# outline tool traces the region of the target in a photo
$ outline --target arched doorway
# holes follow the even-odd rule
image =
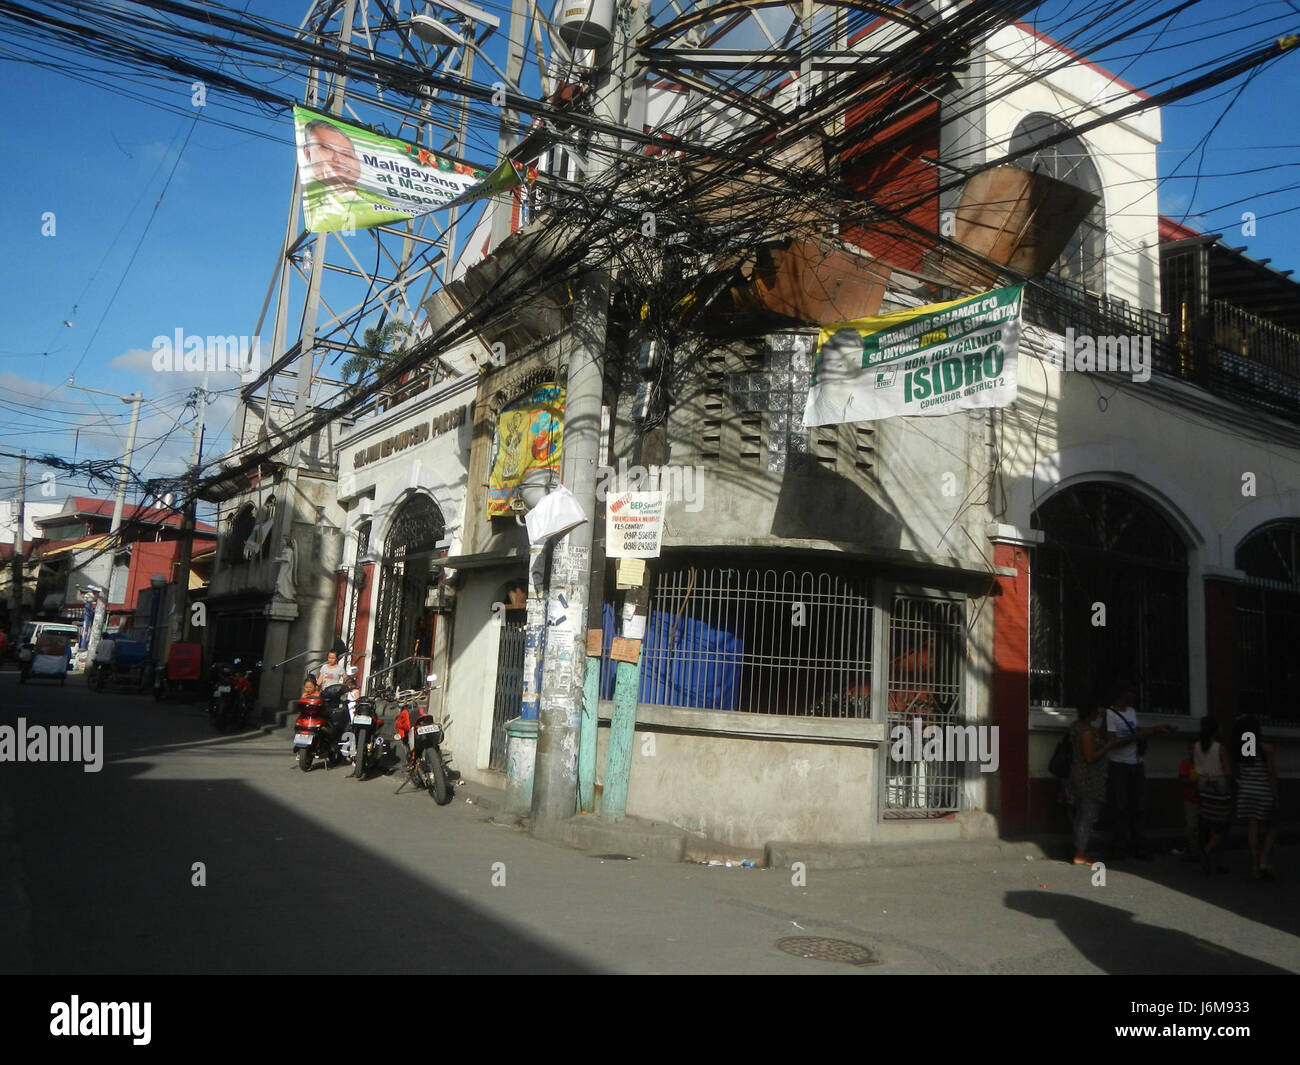
[[[399,663],[405,663],[379,680],[381,686],[420,687],[428,664],[406,659],[432,657],[437,614],[427,606],[430,592],[442,574],[437,562],[438,544],[444,537],[445,523],[439,508],[427,495],[417,495],[406,500],[398,509],[386,535],[380,567],[380,585],[371,655],[370,677]]]
[[[1267,721],[1294,725],[1300,722],[1300,658],[1295,651],[1300,644],[1300,521],[1284,520],[1260,528],[1242,540],[1235,553],[1235,566],[1247,574],[1237,593],[1237,651],[1238,709],[1258,714]]]
[[[1187,591],[1188,569],[1185,545],[1167,519],[1136,493],[1112,484],[1088,483],[1066,488],[1038,506],[1032,525],[1045,533],[1045,542],[1034,549],[1031,572],[1030,703],[1039,706],[1074,706],[1095,696],[1098,686],[1124,679],[1135,684],[1143,712],[1188,713]]]

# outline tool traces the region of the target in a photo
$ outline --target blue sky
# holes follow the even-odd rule
[[[0,260],[4,328],[0,338],[0,450],[50,451],[69,457],[121,456],[130,407],[115,400],[71,391],[63,383],[75,369],[77,384],[124,394],[138,389],[178,418],[193,376],[155,374],[148,364],[153,337],[182,329],[189,335],[253,335],[290,208],[294,160],[291,119],[233,117],[213,91],[196,125],[192,119],[34,66],[0,61],[0,93],[9,104],[0,142],[6,177],[2,211],[7,253]],[[1162,212],[1212,228],[1279,269],[1299,268],[1300,190],[1263,194],[1300,182],[1300,48],[1236,93],[1241,79],[1203,101],[1164,109]],[[1300,4],[1283,1],[1253,5],[1247,18],[1239,5],[1216,0],[1201,4],[1155,38],[1121,44],[1097,58],[1134,83],[1183,72],[1219,53],[1300,29]],[[176,473],[188,457],[192,439],[162,414],[144,408],[135,458],[147,476]],[[208,458],[228,443],[236,376],[214,377],[210,389],[223,393],[209,411]],[[1193,181],[1169,175],[1232,101],[1232,108],[1212,135],[1203,155],[1193,155],[1178,173],[1227,174]],[[297,20],[306,4],[253,0],[250,9]],[[1060,2],[1044,6],[1036,22],[1048,32],[1072,5]],[[12,495],[16,463],[0,457],[0,499]],[[1254,237],[1240,234],[1241,214],[1250,209],[1258,215]],[[210,118],[225,115],[265,136],[223,128]],[[42,236],[44,213],[53,211],[55,234]],[[132,91],[161,99],[157,86],[132,86]],[[189,90],[178,84],[169,102],[183,101]]]

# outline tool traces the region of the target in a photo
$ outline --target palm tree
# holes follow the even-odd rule
[[[341,373],[346,383],[355,377],[358,385],[370,374],[377,374],[391,360],[392,348],[395,342],[410,335],[412,326],[402,321],[392,320],[378,327],[367,329],[363,335],[363,344],[342,364]]]

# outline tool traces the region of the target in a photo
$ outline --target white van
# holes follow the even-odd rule
[[[29,662],[33,656],[33,646],[42,635],[50,634],[59,636],[66,640],[75,650],[80,638],[80,630],[78,626],[64,622],[40,621],[29,621],[24,624],[19,642],[18,655],[20,663]]]

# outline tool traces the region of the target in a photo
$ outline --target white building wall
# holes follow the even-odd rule
[[[1189,386],[1156,375],[1146,384],[1063,371],[1023,352],[1018,400],[1003,413],[1002,473],[1009,503],[1005,521],[1028,530],[1035,507],[1064,487],[1090,481],[1114,482],[1142,496],[1167,518],[1183,541],[1188,553],[1188,635],[1190,714],[1194,718],[1206,713],[1205,578],[1235,575],[1235,552],[1244,537],[1262,525],[1281,518],[1300,519],[1300,430],[1257,411],[1251,414]],[[1031,349],[1061,351],[1061,339],[1030,326],[1028,333]],[[1244,494],[1246,474],[1253,474],[1255,495]]]
[[[1102,126],[1081,136],[1103,184],[1106,219],[1106,292],[1145,309],[1159,308],[1158,267],[1157,149],[1162,135],[1159,111],[1154,108]],[[1075,128],[1138,102],[1142,97],[1108,75],[1014,25],[996,33],[988,40],[987,93],[983,123],[987,138],[995,144],[995,154],[1006,154],[1017,125],[1031,113],[1041,112]],[[1000,97],[997,87],[1014,84],[1019,87]]]
[[[358,560],[358,529],[367,522],[372,524],[366,560],[375,560],[374,577],[360,593],[369,606],[370,624],[366,646],[352,649],[368,653],[375,637],[382,579],[384,544],[402,504],[416,495],[428,495],[441,511],[449,554],[459,553],[462,544],[472,423],[470,411],[465,409],[462,423],[431,434],[426,441],[357,466],[358,453],[417,426],[453,416],[474,402],[478,373],[470,373],[439,386],[353,428],[340,440],[338,496],[346,511],[342,567],[351,575]],[[454,625],[455,614],[444,614],[438,621],[440,645],[450,637],[450,666],[439,680],[443,687],[441,696],[454,720],[447,736],[455,767],[466,777],[476,762],[485,711],[490,731],[491,702],[482,710],[480,646],[468,657],[461,652],[462,631]],[[350,576],[345,609],[351,610],[352,585]],[[345,616],[345,632],[353,618]],[[490,667],[495,670],[494,647]],[[367,676],[372,668],[367,658]]]
[[[36,524],[36,520],[54,516],[63,510],[63,502],[35,502],[28,498],[24,505],[24,540],[29,542],[42,534]],[[16,500],[0,500],[0,543],[13,543],[17,517],[18,505]]]

